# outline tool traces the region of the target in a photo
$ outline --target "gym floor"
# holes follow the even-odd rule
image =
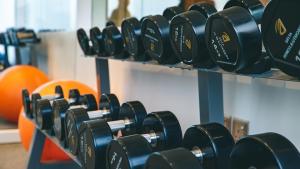
[[[26,169],[27,162],[28,156],[21,144],[0,144],[0,169]],[[14,124],[11,124],[4,121],[0,120],[0,130],[7,129],[15,129],[18,127]]]

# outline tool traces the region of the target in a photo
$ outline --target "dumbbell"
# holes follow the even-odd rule
[[[146,17],[143,17],[140,21],[136,18],[135,17],[131,17],[126,19],[122,22],[121,29],[122,35],[124,40],[125,48],[129,55],[133,57],[135,61],[149,61],[151,58],[147,55],[145,53],[145,49],[143,45],[141,34],[141,24]]]
[[[143,132],[142,131],[142,125],[147,113],[144,107],[141,103],[137,101],[133,101],[122,104],[119,115],[119,120],[107,122],[103,119],[99,119],[90,121],[85,121],[80,127],[79,133],[80,137],[78,157],[84,167],[88,169],[105,168],[105,158],[106,150],[107,146],[111,140],[120,135],[126,136]]]
[[[155,153],[151,155],[148,159],[146,164],[145,169],[188,169],[231,169],[229,164],[230,154],[232,149],[234,145],[234,140],[230,133],[223,125],[216,123],[206,124],[193,126],[187,130],[184,136],[183,143],[184,148],[179,148]]]
[[[182,133],[181,128],[179,122],[174,114],[168,111],[164,111],[162,112],[154,112],[148,115],[145,119],[143,123],[144,134],[138,135],[133,135],[124,137],[114,140],[112,140],[108,146],[106,155],[107,161],[106,159],[107,169],[113,169],[117,168],[128,169],[143,169],[147,159],[152,152],[166,150],[175,148],[181,146],[182,138]]]
[[[63,145],[67,146],[67,143],[65,139],[65,129],[66,131],[65,123],[65,119],[67,110],[77,108],[79,108],[79,106],[70,106],[66,100],[62,99],[58,100],[55,100],[53,104],[54,125],[54,131],[55,135],[60,141]],[[120,107],[119,102],[117,98],[114,94],[102,94],[100,99],[99,110],[103,110],[105,118],[112,119],[116,119],[118,118],[118,114],[119,108]],[[92,111],[97,110],[97,105],[96,100],[94,100],[91,105],[88,101],[88,97],[82,99],[82,104],[87,106],[85,107],[80,107],[86,109],[86,111]],[[106,110],[110,110],[107,113]]]
[[[31,95],[31,99],[30,100],[30,95],[28,90],[27,89],[23,89],[22,92],[22,100],[25,113],[28,118],[32,118],[31,119],[36,117],[36,108],[37,100],[42,99],[54,100],[57,99],[64,98],[64,95],[63,90],[61,86],[56,86],[54,92],[56,94],[52,95],[42,96],[38,93],[34,93]]]
[[[178,58],[174,55],[174,53],[170,44],[170,25],[169,23],[172,18],[178,14],[184,12],[183,8],[177,7],[170,7],[165,10],[162,15],[148,16],[150,17],[145,18],[143,22],[142,23],[142,28],[141,26],[143,44],[147,55],[148,55],[158,62],[160,64],[175,64],[179,62]]]
[[[295,169],[300,167],[300,156],[299,152],[293,144],[288,139],[281,135],[276,133],[265,133],[256,135],[248,136],[239,140],[233,148],[231,153],[230,158],[231,169]]]
[[[295,77],[300,78],[300,51],[299,34],[300,30],[299,25],[299,18],[295,15],[299,10],[299,1],[292,0],[288,1],[280,0],[271,0],[267,6],[264,13],[262,23],[262,27],[263,41],[267,52],[270,56],[273,62],[275,67],[277,67],[284,72],[290,75]]]
[[[95,51],[93,49],[92,43],[87,34],[85,30],[81,28],[77,30],[77,39],[82,50],[85,56],[91,56],[95,55]]]
[[[261,32],[259,28],[264,10],[263,4],[258,0],[229,0],[225,6],[223,11],[218,12],[209,17],[206,27],[206,43],[210,54],[213,60],[223,69],[230,72],[234,72],[244,74],[256,74],[265,72],[271,69],[272,64],[269,56],[263,51],[262,38]]]
[[[12,28],[8,29],[7,30],[7,34],[9,35],[11,43],[10,45],[17,46],[25,46],[27,44],[31,43],[36,43],[40,42],[40,39],[38,38],[37,37],[34,31],[34,30],[27,29],[23,28],[19,29]]]
[[[39,128],[43,130],[49,130],[53,129],[54,122],[54,118],[53,107],[55,99],[53,100],[43,99],[37,100],[36,123]],[[97,109],[97,103],[95,97],[91,94],[84,95],[80,95],[80,93],[78,89],[71,89],[69,92],[69,98],[67,102],[69,106],[70,104],[71,106],[76,105],[84,105],[86,108]]]
[[[90,39],[92,43],[92,48],[95,53],[99,56],[105,56],[104,51],[104,43],[102,33],[98,27],[94,27],[90,29]]]
[[[172,20],[170,26],[170,31],[171,41],[172,47],[177,57],[184,63],[189,65],[193,65],[195,67],[207,68],[211,68],[215,66],[215,65],[209,54],[205,41],[205,27],[208,17],[217,12],[216,8],[212,4],[200,2],[192,5],[188,11],[182,13],[175,16]]]
[[[102,119],[105,121],[115,120],[119,119],[123,119],[123,117],[119,102],[115,96],[114,98],[112,94],[110,102],[104,102],[104,105],[100,105],[100,108],[103,108],[103,110],[93,111],[87,111],[86,109],[80,108],[73,109],[69,109],[66,114],[65,121],[67,145],[68,145],[71,153],[75,155],[77,155],[79,150],[79,137],[81,129],[80,127],[83,122],[98,119]],[[135,110],[135,105],[133,105],[133,109]],[[109,105],[106,104],[109,103]]]
[[[124,42],[120,31],[117,26],[113,25],[108,25],[110,26],[105,27],[102,32],[104,41],[104,47],[106,55],[111,56],[113,56],[118,59],[123,59],[128,58],[128,56],[127,52],[124,51]]]

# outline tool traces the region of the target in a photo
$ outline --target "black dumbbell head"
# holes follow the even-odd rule
[[[192,5],[189,7],[189,11],[195,11],[199,12],[206,18],[207,18],[213,14],[217,12],[217,9],[211,4],[203,2],[200,2],[196,3]]]
[[[224,9],[227,9],[231,7],[238,6],[243,8],[247,10],[251,15],[257,23],[261,23],[262,18],[265,8],[261,1],[259,0],[230,0],[225,4]]]
[[[102,110],[109,110],[110,112],[111,113],[103,117],[112,120],[117,120],[119,118],[120,104],[118,99],[116,95],[112,94],[102,94],[100,100],[99,109]]]
[[[113,21],[109,20],[110,21],[107,21],[105,26],[107,27],[108,26],[112,26],[110,25],[116,26],[116,25]]]
[[[194,150],[195,148],[199,148],[205,155],[202,164],[203,168],[218,169],[230,169],[229,163],[229,159],[230,153],[234,145],[234,140],[232,136],[228,130],[223,125],[216,123],[209,123],[211,124],[196,125],[192,127],[187,130],[184,136],[183,143],[184,147],[190,150]],[[183,161],[185,157],[182,157]]]
[[[82,29],[78,29],[77,32],[77,38],[80,46],[83,52],[86,56],[94,55],[95,53],[92,48],[90,44],[90,40],[87,34],[84,29],[80,28]]]
[[[29,118],[33,118],[31,107],[31,103],[29,91],[27,89],[23,89],[22,92],[22,100],[24,111],[27,117]]]
[[[112,141],[108,147],[107,152],[108,159],[107,162],[107,168],[111,169],[115,168],[119,166],[124,169],[134,169],[143,168],[146,162],[148,156],[154,151],[158,151],[175,148],[181,145],[182,137],[182,133],[180,125],[176,117],[173,113],[166,111],[162,112],[155,112],[148,114],[143,123],[143,134],[149,134],[153,133],[158,134],[159,138],[155,144],[150,143],[141,135],[133,135],[125,137]],[[140,161],[138,163],[134,162],[138,160]],[[120,159],[123,162],[119,163]]]
[[[205,27],[208,17],[214,13],[218,11],[216,9],[213,5],[206,3],[196,3],[190,7],[190,11],[185,12],[177,15],[173,18],[171,22],[170,29],[171,41],[173,49],[180,60],[186,64],[193,65],[197,67],[212,68],[214,64],[209,55],[208,49],[207,49],[205,41]]]
[[[156,60],[161,64],[174,64],[179,62],[178,58],[174,56],[174,55],[173,51],[171,47],[169,33],[170,35],[170,25],[168,20],[164,17],[160,15],[154,15],[156,16],[151,16],[144,19],[142,23],[142,34],[143,44],[147,55],[148,55],[155,60]]]
[[[191,151],[183,148],[178,148],[176,149],[159,152],[154,153],[149,157],[147,161],[144,169],[203,169],[203,168],[198,160],[195,156],[195,155],[190,152]]]
[[[66,133],[67,144],[68,144],[70,151],[72,154],[76,155],[78,154],[79,136],[79,129],[82,122],[89,120],[89,117],[87,113],[87,110],[83,108],[77,108],[75,109],[69,109],[66,113],[65,121]]]
[[[72,89],[70,90],[69,91],[69,99],[73,101],[72,102],[71,105],[75,105],[79,104],[81,97],[80,91],[77,89]]]
[[[70,106],[81,105],[83,109],[87,110],[85,111],[77,111],[82,113],[85,115],[82,115],[78,113],[75,115],[74,116],[84,117],[86,118],[82,118],[82,120],[86,119],[87,115],[86,117],[86,111],[92,111],[97,110],[97,103],[95,97],[91,94],[87,94],[85,95],[79,97],[81,97],[80,102],[79,102],[75,104],[70,104],[67,100],[63,99],[54,100],[52,108],[53,106],[54,126],[54,131],[57,138],[65,144],[66,144],[65,139],[65,123],[66,113]],[[81,122],[81,120],[78,120],[78,122]]]
[[[38,127],[43,130],[48,130],[52,129],[53,125],[53,113],[52,106],[49,100],[47,99],[41,99],[37,101],[37,105],[36,120],[37,118],[36,122]]]
[[[162,134],[159,136],[161,137],[154,148],[154,151],[159,151],[163,150],[170,149],[180,146],[182,142],[182,132],[180,124],[177,118],[176,117],[173,113],[168,111],[163,111],[165,112],[155,112],[148,114],[143,123],[143,127],[144,133],[149,133],[153,132]]]
[[[290,75],[295,77],[300,78],[300,55],[299,48],[300,50],[299,34],[300,30],[299,25],[299,20],[296,14],[299,10],[299,1],[295,0],[273,0],[269,2],[266,8],[263,16],[262,27],[263,39],[266,50],[274,62],[275,66],[284,72]]]
[[[96,54],[100,56],[102,56],[104,53],[104,42],[102,33],[98,27],[94,27],[90,29],[90,39],[92,43],[92,47]]]
[[[119,115],[119,119],[126,119],[133,120],[133,124],[129,125],[131,126],[129,127],[124,130],[122,130],[122,134],[123,136],[130,135],[143,132],[142,131],[142,125],[145,118],[147,114],[146,110],[142,103],[138,101],[133,101],[129,102],[123,103],[120,109]]]
[[[54,131],[56,138],[58,138],[62,143],[65,139],[65,118],[66,112],[69,108],[69,104],[67,100],[63,99],[58,99],[53,102],[53,110],[54,124],[53,129],[54,127]]]
[[[31,106],[32,114],[36,121],[37,104],[37,101],[42,98],[40,94],[38,93],[33,93],[31,96]]]
[[[118,168],[127,169],[143,169],[143,165],[144,166],[146,161],[149,156],[153,151],[152,147],[144,137],[140,135],[132,135],[130,136],[123,137],[116,140],[112,140],[108,146],[107,150],[106,167],[108,169],[114,169],[120,167]]]
[[[178,15],[174,17],[171,22],[170,29],[170,35],[172,47],[175,53],[180,60],[186,64],[191,65],[203,67],[211,67],[214,65],[210,57],[206,46],[205,39],[205,26],[207,19],[199,12],[194,10],[192,11],[188,11]]]
[[[300,164],[300,155],[298,151],[294,145],[286,138],[278,134],[274,133],[266,133],[257,135],[249,136],[238,141],[234,147],[230,157],[231,169],[247,169],[251,168],[264,169],[294,169],[299,168]]]
[[[108,56],[114,56],[118,55],[122,53],[124,48],[124,44],[123,39],[121,33],[117,27],[113,25],[110,25],[103,29],[103,33],[104,45],[105,51]]]
[[[58,98],[64,98],[64,94],[63,89],[60,85],[56,85],[58,86],[55,86],[55,90],[54,90],[56,95],[58,95]]]
[[[113,139],[113,134],[108,124],[105,120],[101,119],[96,119],[98,120],[92,120],[84,122],[82,124],[80,127],[79,134],[80,132],[79,152],[78,156],[82,164],[86,169],[105,168],[105,155],[108,143]]]
[[[121,26],[122,34],[124,40],[125,48],[129,54],[130,55],[137,61],[145,61],[140,59],[142,59],[142,55],[144,55],[145,50],[143,44],[142,45],[141,30],[141,25],[140,21],[136,18],[134,17],[130,17],[132,18],[128,18],[123,21]]]
[[[184,12],[184,9],[180,7],[176,6],[175,7],[171,7],[167,8],[163,11],[163,15],[167,20],[171,21],[172,18],[176,16],[176,15],[181,13]]]
[[[261,58],[262,46],[261,33],[259,28],[257,24],[254,19],[247,10],[241,7],[232,7],[219,12],[214,14],[208,19],[206,27],[206,43],[212,58],[221,68],[227,71],[241,73],[253,65],[257,61]]]
[[[82,96],[81,95],[80,104],[81,105],[85,106],[86,110],[89,111],[97,110],[98,108],[97,102],[95,96],[92,94],[86,94]]]

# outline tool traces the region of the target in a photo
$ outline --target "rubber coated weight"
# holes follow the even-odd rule
[[[179,62],[178,58],[173,55],[175,55],[172,49],[170,42],[170,23],[169,25],[170,20],[167,19],[172,19],[175,15],[181,13],[179,12],[184,12],[182,8],[176,7],[170,7],[172,8],[167,8],[164,12],[165,16],[167,17],[160,15],[150,16],[144,19],[142,23],[142,36],[144,47],[146,51],[146,54],[153,58],[153,59],[158,61],[159,64],[175,64]]]
[[[90,40],[87,34],[84,29],[83,30],[82,28],[77,30],[77,39],[81,48],[83,52],[86,56],[91,56],[95,54],[95,51],[93,49],[91,43],[90,45]]]
[[[56,99],[51,100],[47,99],[41,99],[37,101],[37,108],[36,117],[37,121],[36,122],[38,127],[43,130],[49,130],[53,129],[54,121],[54,117],[53,106],[54,102]],[[83,105],[87,107],[95,107],[97,110],[97,105],[95,97],[92,95],[87,95],[81,96],[79,90],[75,89],[71,89],[69,92],[69,100],[67,101],[70,106],[77,105]]]
[[[56,138],[60,141],[62,145],[67,146],[67,143],[65,139],[65,119],[66,113],[68,109],[75,105],[82,105],[88,111],[98,110],[97,109],[97,105],[96,98],[92,95],[85,95],[80,99],[81,101],[77,104],[75,104],[71,105],[67,100],[63,99],[59,99],[54,101],[53,104],[53,109],[54,123],[53,127]]]
[[[274,62],[275,66],[282,70],[284,72],[290,75],[295,77],[300,78],[300,42],[299,38],[300,26],[300,22],[299,17],[294,16],[299,10],[300,1],[295,0],[273,0],[269,2],[266,8],[263,16],[262,27],[263,39],[265,47],[267,52],[271,57]]]
[[[119,119],[120,104],[118,99],[116,95],[112,94],[102,94],[100,98],[100,102],[99,107],[100,110],[109,110],[110,113],[104,116],[105,119],[115,120]]]
[[[233,138],[231,134],[227,129],[227,128],[220,124],[216,123],[208,123],[210,124],[197,125],[190,128],[186,131],[184,136],[183,143],[184,147],[192,151],[196,147],[201,150],[203,154],[202,161],[202,168],[219,169],[230,169],[229,160],[230,153],[235,143]]]
[[[142,135],[134,135],[112,140],[107,149],[107,167],[105,168],[112,169],[118,168],[127,169],[143,169],[147,159],[152,152],[171,149],[176,147],[181,146],[182,138],[182,133],[180,125],[176,117],[173,113],[167,111],[165,112],[155,112],[148,114],[143,123],[143,130],[144,130]],[[138,149],[136,148],[138,144]]]
[[[122,57],[117,55],[121,55],[124,49],[124,44],[123,39],[121,33],[118,28],[114,25],[110,25],[103,29],[103,32],[104,46],[106,54],[109,56]]]
[[[194,169],[198,168],[203,169],[201,168],[218,169],[230,169],[229,161],[230,153],[234,145],[234,140],[230,133],[223,125],[215,123],[208,124],[200,125],[193,126],[187,130],[184,136],[183,143],[184,148],[180,148],[172,150],[166,151],[158,152],[150,156],[146,164],[146,169],[154,169],[158,168],[163,169],[184,169],[189,168]]]
[[[92,43],[92,47],[94,52],[99,56],[103,56],[104,54],[104,43],[102,33],[98,27],[92,27],[94,28],[90,29],[90,39]]]
[[[278,169],[294,169],[299,168],[300,164],[300,156],[299,152],[293,144],[285,137],[275,133],[266,133],[257,135],[249,136],[238,141],[234,147],[230,157],[231,168],[234,169]]]
[[[119,117],[119,121],[114,121],[106,122],[105,120],[99,119],[91,121],[87,121],[82,124],[80,128],[80,147],[79,158],[82,164],[85,168],[89,169],[106,168],[105,160],[105,156],[107,147],[110,142],[114,137],[114,133],[121,131],[123,136],[131,135],[134,134],[141,133],[142,129],[142,123],[147,114],[147,113],[144,107],[141,103],[137,101],[132,101],[134,102],[129,102],[122,104],[120,111]]]
[[[258,24],[260,24],[262,20],[263,15],[265,8],[263,4],[262,4],[260,0],[230,0],[225,4],[224,9],[227,9],[231,7],[238,6],[243,8],[247,10]]]
[[[197,67],[207,68],[211,68],[215,65],[210,56],[205,42],[205,27],[207,20],[209,16],[217,11],[214,6],[206,3],[198,3],[191,6],[190,11],[182,12],[184,13],[179,14],[172,19],[170,26],[170,32],[172,48],[177,56],[183,63]]]
[[[163,11],[163,15],[167,20],[171,21],[174,16],[176,16],[176,15],[181,13],[185,11],[180,7],[176,6],[175,7],[171,7],[167,8]]]
[[[67,110],[65,118],[65,123],[67,139],[67,146],[68,144],[70,151],[75,155],[79,154],[78,153],[79,145],[79,141],[80,125],[85,121],[96,119],[105,119],[105,121],[110,120],[115,120],[119,118],[120,109],[120,105],[118,100],[116,96],[113,94],[102,94],[101,98],[100,99],[99,111],[94,111],[90,113],[87,109],[83,108],[75,108]]]
[[[176,148],[176,149],[153,153],[148,159],[145,166],[145,169],[188,169],[203,169],[203,168],[194,154],[193,154],[188,150],[184,148]],[[181,157],[186,157],[183,161]]]
[[[25,89],[23,89],[22,92],[22,102],[24,110],[25,113],[27,117],[32,118],[33,118],[33,117],[31,109],[31,103],[29,91]]]
[[[52,96],[43,96],[43,97],[38,93],[33,93],[31,96],[31,100],[29,93],[27,89],[23,89],[22,92],[22,100],[25,113],[28,118],[35,118],[36,116],[36,108],[37,100],[44,98],[53,99],[57,99],[65,97],[61,86],[56,86],[55,89],[54,93],[56,93]]]
[[[214,14],[208,19],[206,27],[206,42],[211,56],[216,63],[223,69],[230,72],[235,72],[245,74],[256,74],[268,71],[271,67],[271,62],[268,56],[262,50],[262,45],[261,32],[259,26],[264,7],[260,1],[256,0],[232,0],[227,3],[224,10]]]
[[[131,56],[137,61],[147,61],[151,59],[146,55],[145,56],[145,51],[142,40],[141,33],[141,23],[137,18],[131,17],[132,18],[128,18],[123,21],[121,27],[122,35],[124,40],[125,48],[129,54]],[[142,17],[141,22],[143,19]]]
[[[164,112],[155,112],[148,114],[144,121],[143,122],[143,132],[144,134],[153,133],[159,133],[158,137],[160,137],[153,145],[153,151],[159,151],[163,150],[170,149],[177,147],[182,144],[182,132],[180,124],[176,116],[171,112],[167,111],[162,111]]]

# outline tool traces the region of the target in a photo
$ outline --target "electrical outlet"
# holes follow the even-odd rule
[[[234,118],[232,124],[232,134],[234,138],[236,141],[243,137],[248,135],[249,133],[249,123],[250,122],[246,121],[240,119]]]

